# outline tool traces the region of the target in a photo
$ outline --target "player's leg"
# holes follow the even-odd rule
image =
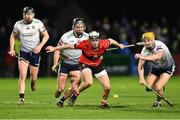
[[[154,88],[157,93],[162,96],[163,96],[164,90],[165,85],[166,85],[169,80],[171,76],[172,75],[170,75],[166,73],[162,73],[159,78],[159,80],[155,83],[155,87]],[[160,103],[161,99],[161,97],[157,96],[157,100],[156,101]]]
[[[64,97],[65,99],[65,100],[69,98],[73,93],[71,85],[70,85],[68,89],[66,91],[65,89],[64,96],[62,98]]]
[[[29,69],[30,67],[30,72],[31,86],[31,90],[34,91],[36,90],[36,82],[38,75],[39,68],[40,62],[40,55],[39,54],[31,53],[30,54],[30,58],[28,59],[30,59],[29,63],[30,61],[29,65],[30,63]]]
[[[93,79],[92,72],[90,68],[84,68],[82,71],[82,76],[84,81],[79,85],[78,91],[79,93],[91,86],[93,83]],[[72,106],[77,98],[77,95],[75,94],[73,94],[69,100],[68,104],[71,106]]]
[[[84,68],[82,71],[83,82],[81,83],[78,89],[79,92],[81,92],[89,87],[93,84],[93,79],[92,72],[90,68]]]
[[[58,98],[64,90],[65,88],[68,75],[69,74],[64,73],[60,73],[57,77],[57,89],[55,93],[55,97]]]
[[[63,102],[68,98],[74,93],[76,95],[78,95],[79,94],[77,88],[78,88],[78,84],[80,80],[81,74],[80,70],[76,70],[74,71],[70,71],[69,74],[71,82],[69,89],[65,91],[64,96],[63,95],[59,101]]]
[[[151,91],[151,89],[154,89],[155,86],[154,85],[155,85],[155,83],[157,81],[158,77],[157,77],[158,75],[155,75],[155,73],[154,72],[152,73],[152,71],[150,72],[149,75],[147,76],[146,82],[148,87],[146,87],[146,91],[149,92]],[[154,102],[152,106],[152,107],[159,107],[162,104],[156,100]],[[150,90],[149,88],[151,88]],[[154,73],[154,74],[153,73]],[[158,97],[158,96],[157,97]],[[159,98],[158,98],[159,99]]]
[[[38,75],[39,67],[36,67],[31,65],[29,66],[30,70],[30,74],[31,84],[31,90],[34,91],[36,90],[36,82]]]
[[[70,71],[69,76],[70,74],[71,86],[72,90],[74,94],[79,95],[78,86],[79,88],[79,83],[81,79],[81,71],[79,70],[75,71]]]
[[[163,69],[160,75],[159,80],[156,82],[155,87],[156,92],[162,96],[163,96],[163,93],[165,86],[169,80],[173,73],[175,68],[174,64],[173,66],[169,67],[164,70]]]
[[[152,88],[154,91],[155,89],[155,84],[157,81],[161,73],[159,69],[153,67],[152,69],[151,67],[151,70],[148,76],[146,82],[147,80],[147,86],[149,87],[146,87],[146,91],[151,91]],[[161,99],[157,94],[157,100],[155,100],[152,106],[153,107],[160,107],[161,106],[161,102],[160,104],[159,99]],[[151,89],[149,89],[150,87]]]
[[[24,104],[24,100],[25,88],[25,80],[27,75],[28,67],[29,63],[26,62],[22,60],[20,60],[18,61],[19,73],[19,79],[18,83],[19,93],[19,99],[20,97],[19,103],[20,105]]]
[[[68,74],[63,73],[59,73],[61,74],[57,76],[57,89],[55,93],[55,97],[58,98],[64,90],[65,88],[68,75]],[[64,99],[61,100],[61,99],[57,102],[57,106],[59,107],[63,107],[63,105]]]
[[[59,66],[57,78],[57,89],[55,93],[55,97],[58,98],[64,90],[66,85],[67,77],[68,79],[69,70],[67,69],[69,69],[67,65],[62,62],[60,66]]]
[[[165,69],[157,69],[153,68],[152,71],[153,74],[157,76],[159,76],[159,78],[155,83],[153,89],[159,94],[163,96],[163,93],[165,86],[172,75],[174,71],[175,67],[174,65],[171,66]],[[160,103],[161,100],[161,97],[157,95],[157,98],[153,105],[153,106],[158,107],[162,106],[161,105],[161,101]]]
[[[104,70],[94,75],[96,76],[96,77],[100,82],[103,87],[103,92],[104,90],[102,97],[101,105],[102,109],[110,108],[109,107],[107,103],[107,100],[110,93],[111,87],[109,78],[107,73],[106,70]]]
[[[149,73],[146,79],[147,86],[149,87],[148,89],[146,86],[146,91],[148,92],[152,90],[150,89],[149,88],[153,88],[154,86],[154,84],[158,77],[155,75],[151,73]]]

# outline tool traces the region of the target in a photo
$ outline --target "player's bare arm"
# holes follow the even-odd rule
[[[55,71],[56,69],[57,63],[58,65],[58,61],[60,54],[59,56],[60,51],[59,50],[55,50],[57,51],[54,51],[54,55],[53,59],[54,57],[53,61],[54,63],[51,69],[53,70],[51,71]]]
[[[52,46],[48,46],[44,49],[48,52],[46,53],[53,52],[56,50],[69,49],[67,48],[73,49],[74,47],[74,45],[68,44],[62,44],[64,45],[54,47]]]
[[[14,47],[15,43],[15,39],[17,35],[17,33],[13,32],[12,31],[10,38],[10,49],[8,53],[9,55],[14,56],[15,56],[15,52]]]
[[[121,48],[122,50],[125,46],[124,45],[119,43],[113,39],[109,38],[108,40],[110,41],[110,45],[112,45],[112,44],[117,46]]]
[[[155,54],[150,55],[148,56],[144,56],[140,54],[139,53],[135,54],[135,58],[137,59],[148,60],[159,60],[163,57],[164,53],[164,51],[160,50],[162,51],[159,51]]]
[[[49,39],[49,35],[47,31],[46,30],[42,32],[40,32],[43,37],[41,43],[34,48],[33,52],[37,54],[39,53],[44,45],[48,40]]]
[[[145,60],[141,60],[140,58],[138,65],[138,70],[139,78],[139,82],[141,85],[145,85],[146,83],[144,76],[144,67],[143,67],[145,63]]]

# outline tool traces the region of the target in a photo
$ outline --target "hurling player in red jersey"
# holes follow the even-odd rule
[[[82,50],[82,53],[80,57],[79,62],[81,66],[82,71],[82,75],[84,79],[84,80],[80,85],[78,89],[79,92],[81,92],[89,87],[93,84],[93,74],[97,78],[103,87],[103,90],[104,92],[102,96],[101,107],[104,109],[109,108],[107,101],[111,88],[110,81],[107,73],[105,68],[101,65],[102,59],[102,54],[108,49],[110,45],[114,45],[120,47],[122,50],[124,47],[124,45],[119,43],[112,39],[105,39],[103,40],[99,38],[99,33],[95,31],[93,31],[89,33],[89,39],[73,45],[68,44],[60,46],[55,47],[51,46],[46,47],[47,52],[52,52],[56,50],[71,48],[80,49]],[[73,94],[70,99],[71,99],[72,103],[71,105],[73,105],[78,95],[79,94]]]

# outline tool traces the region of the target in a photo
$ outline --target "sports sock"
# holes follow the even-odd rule
[[[77,97],[74,93],[71,98],[75,100],[76,98],[77,100]]]
[[[155,101],[160,102],[161,101],[161,97],[157,96],[157,100]]]
[[[101,104],[103,105],[107,104],[107,101],[102,101]]]
[[[65,100],[64,96],[59,100],[63,102],[65,101]]]
[[[24,100],[24,94],[22,93],[19,94],[20,99],[23,98]]]

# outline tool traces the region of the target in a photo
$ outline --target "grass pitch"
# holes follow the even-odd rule
[[[22,106],[17,105],[18,99],[18,90],[17,88],[18,78],[0,78],[0,119],[180,119],[180,95],[179,93],[180,89],[179,85],[180,85],[179,77],[173,76],[166,87],[165,95],[164,97],[171,101],[174,105],[174,107],[169,107],[166,103],[162,101],[162,108],[152,108],[151,106],[155,99],[155,94],[152,92],[145,92],[144,87],[139,85],[137,76],[133,77],[126,77],[120,76],[114,77],[110,76],[112,89],[108,101],[112,109],[101,109],[100,104],[102,92],[102,88],[98,81],[94,79],[94,84],[88,89],[81,93],[73,107],[69,107],[66,100],[64,104],[64,108],[59,108],[55,105],[58,99],[54,97],[54,93],[56,89],[56,78],[39,78],[37,82],[37,91],[32,92],[30,88],[30,82],[27,78],[26,82],[25,104]],[[113,94],[118,94],[119,98],[113,98]]]

